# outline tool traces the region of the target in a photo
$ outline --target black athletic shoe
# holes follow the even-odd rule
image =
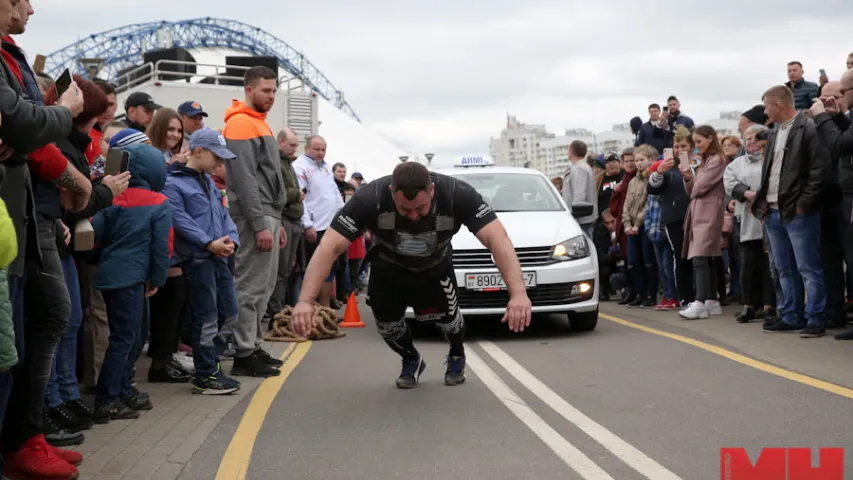
[[[273,357],[263,349],[259,348],[254,351],[253,355],[266,365],[272,366],[277,368],[283,366],[284,362],[281,360]]]
[[[64,430],[70,433],[76,433],[91,428],[94,423],[91,417],[80,417],[75,414],[63,404],[49,410],[48,415]]]
[[[43,429],[46,442],[55,447],[61,447],[81,444],[85,439],[83,432],[69,432],[65,430],[47,413],[44,417]]]
[[[79,417],[92,419],[93,415],[92,411],[81,399],[77,399],[69,402],[67,402],[63,405],[74,414]]]
[[[396,381],[396,386],[401,389],[410,389],[414,388],[418,385],[419,377],[426,368],[426,364],[420,356],[415,360],[409,361],[403,360],[402,372]]]
[[[447,356],[447,362],[446,360],[447,367],[445,375],[445,385],[452,386],[459,385],[465,382],[466,378],[465,371],[465,357],[457,356]]]
[[[98,407],[96,407],[93,418],[96,423],[106,423],[112,420],[127,420],[139,418],[140,414],[137,410],[131,408],[120,400],[116,400],[108,404]],[[106,418],[106,422],[102,420]]]
[[[153,405],[148,394],[146,393],[140,392],[134,387],[131,395],[122,399],[123,403],[129,407],[137,411],[144,410],[149,410],[153,409]]]
[[[270,365],[265,364],[257,355],[254,354],[247,357],[235,357],[232,366],[231,375],[236,376],[244,376],[265,378],[279,376],[281,372],[276,368]]]

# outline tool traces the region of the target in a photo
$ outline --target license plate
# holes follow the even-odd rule
[[[480,273],[476,274],[466,274],[465,288],[469,290],[484,291],[493,291],[506,290],[506,285],[502,276],[500,273]],[[523,272],[524,281],[527,288],[537,287],[537,279],[536,272]]]

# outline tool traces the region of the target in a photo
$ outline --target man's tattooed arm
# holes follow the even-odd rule
[[[60,200],[64,208],[74,212],[82,212],[87,206],[92,193],[92,186],[90,180],[77,170],[72,164],[68,163],[65,169],[62,173],[53,183],[60,189]]]
[[[75,168],[69,163],[66,168],[54,182],[56,186],[71,191],[76,195],[88,195],[91,191],[91,183]]]

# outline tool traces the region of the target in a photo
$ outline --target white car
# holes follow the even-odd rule
[[[572,328],[576,330],[593,330],[597,324],[599,305],[598,259],[592,240],[585,236],[560,194],[544,174],[534,169],[486,166],[470,166],[436,171],[461,179],[473,186],[493,208],[506,229],[519,258],[534,313],[567,313]],[[462,313],[467,316],[501,315],[505,313],[508,296],[504,281],[490,253],[464,226],[452,239],[453,262],[458,288],[458,300]],[[591,204],[580,208],[575,207],[575,215],[582,217],[590,214]],[[413,318],[411,307],[407,312],[407,317]]]

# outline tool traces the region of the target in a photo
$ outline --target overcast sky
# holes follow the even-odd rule
[[[644,113],[649,102],[662,102],[672,93],[681,99],[683,111],[699,123],[718,116],[721,110],[742,110],[760,102],[760,94],[770,85],[786,81],[786,62],[797,59],[804,63],[807,78],[816,82],[819,68],[825,68],[832,80],[841,76],[847,54],[853,51],[853,0],[828,0],[814,4],[797,0],[739,0],[656,2],[630,0],[571,1],[437,0],[314,0],[307,2],[208,0],[146,0],[142,2],[74,0],[31,0],[36,13],[19,43],[30,55],[47,54],[88,35],[127,24],[159,20],[178,20],[208,16],[234,19],[260,27],[301,51],[341,90],[363,122],[411,153],[468,154],[487,153],[489,136],[498,136],[509,111],[525,123],[543,123],[553,132],[580,127],[600,131]],[[652,5],[674,5],[667,10]]]

